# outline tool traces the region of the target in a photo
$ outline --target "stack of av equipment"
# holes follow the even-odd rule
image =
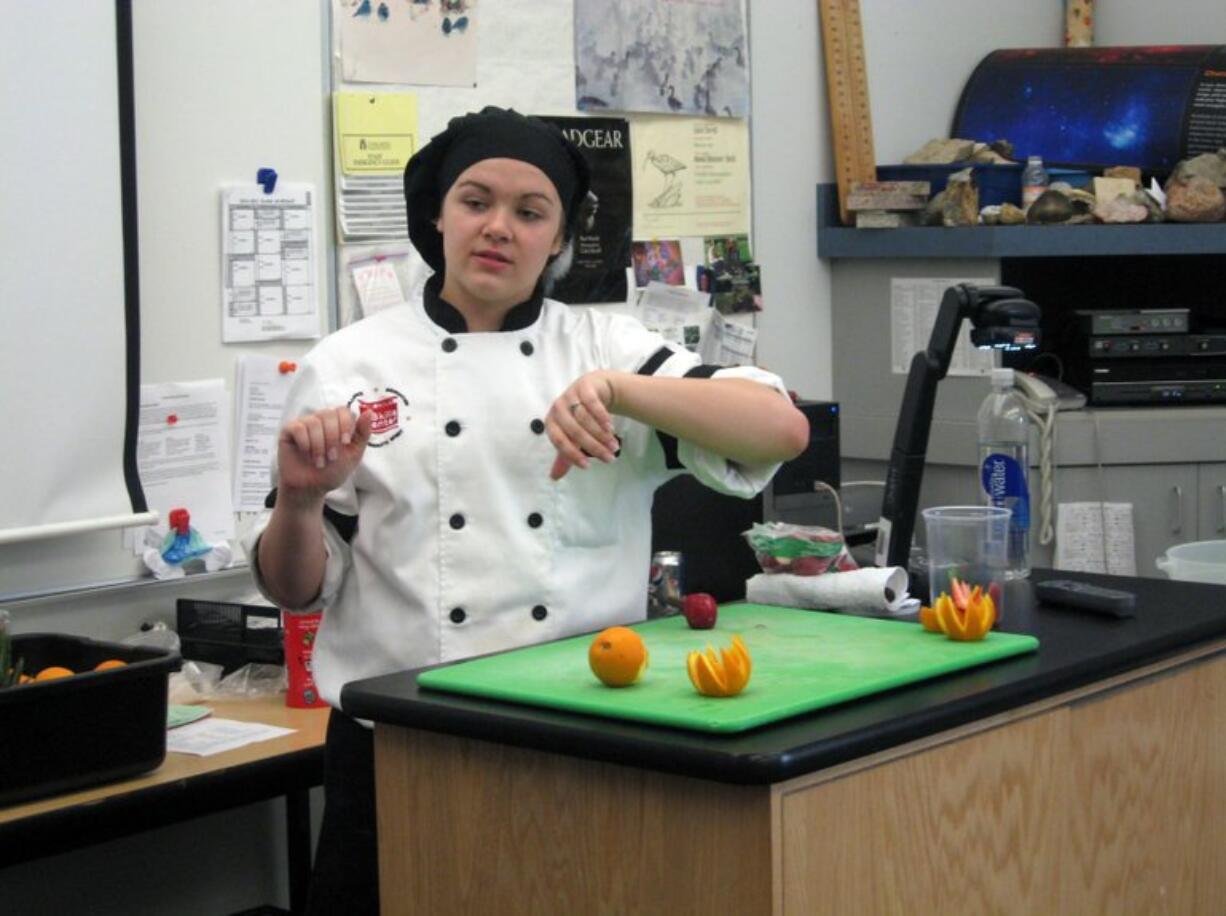
[[[1085,393],[1091,406],[1139,406],[1226,403],[1226,332],[1193,332],[1187,308],[1157,308],[1130,310],[1113,309],[1076,311],[1076,332],[1065,355],[1065,379]]]

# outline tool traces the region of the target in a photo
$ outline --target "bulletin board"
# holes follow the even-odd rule
[[[505,0],[478,0],[457,5],[460,11],[448,14],[448,0],[429,0],[417,6],[421,21],[436,29],[439,18],[468,17],[466,39],[476,39],[475,84],[460,84],[453,67],[440,79],[456,85],[429,85],[438,78],[438,68],[414,83],[368,81],[385,74],[347,53],[356,33],[364,35],[390,30],[377,22],[379,0],[333,0],[331,44],[333,87],[336,92],[409,93],[414,99],[417,116],[416,141],[419,147],[445,128],[451,118],[491,105],[510,108],[525,114],[581,119],[606,117],[626,120],[632,134],[637,125],[653,122],[697,123],[702,101],[699,91],[677,91],[675,80],[652,91],[665,114],[605,105],[602,90],[588,86],[594,95],[585,97],[577,48],[594,16],[584,19],[574,0],[542,0],[532,5]],[[342,237],[337,258],[338,315],[343,325],[363,316],[349,265],[375,257],[388,257],[395,266],[407,297],[419,290],[430,273],[406,240],[371,243],[347,242]],[[640,33],[630,43],[665,70],[666,50],[651,43],[670,20],[657,4],[637,1],[617,7],[623,12],[598,25],[611,34],[633,21]],[[704,7],[703,34],[694,41],[708,41],[711,34],[730,32],[748,20],[744,4],[734,1]],[[632,177],[644,186],[651,181],[664,181],[672,166],[662,151],[631,148]],[[689,267],[709,260],[704,235],[671,234],[659,237],[680,244],[679,258]],[[634,313],[634,273],[629,273],[625,298],[590,299],[587,304]],[[751,207],[748,155],[744,156],[746,225],[727,235],[748,235]],[[748,58],[741,56],[744,73],[744,103],[718,113],[748,117]],[[658,239],[650,227],[635,226],[634,239],[645,243]],[[390,19],[404,15],[402,5],[386,4]],[[736,315],[739,323],[753,327],[751,315]],[[715,15],[739,22],[714,23]],[[627,105],[636,101],[627,89]],[[653,72],[651,66],[641,66],[642,73]],[[561,292],[557,298],[574,302]]]
[[[331,177],[328,97],[330,90],[327,0],[212,0],[208,4],[135,1],[132,6],[139,230],[142,380],[147,383],[221,379],[232,393],[236,358],[248,353],[291,358],[306,351],[314,341],[298,340],[252,344],[221,343],[220,191],[224,185],[255,182],[258,168],[273,167],[284,181],[311,183],[317,190],[317,288],[321,294],[319,332],[325,334],[334,323],[335,287],[331,244]],[[148,574],[118,529],[3,546],[0,550],[0,599],[132,580]],[[56,93],[21,91],[18,85],[5,94],[5,104],[56,104]],[[89,309],[89,300],[47,303],[50,329],[52,314],[71,322],[71,309]],[[72,216],[73,200],[55,201],[56,181],[45,182],[48,204]],[[27,87],[38,83],[45,61],[22,61]],[[65,252],[90,240],[70,238],[74,220],[64,220],[66,236],[53,241]],[[70,56],[73,42],[89,42],[91,35],[65,32],[61,40]],[[82,168],[88,167],[88,137],[82,137]],[[3,392],[2,398],[22,396],[22,392]]]

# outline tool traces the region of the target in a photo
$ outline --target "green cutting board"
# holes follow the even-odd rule
[[[1038,649],[1035,637],[993,631],[980,642],[956,642],[925,630],[917,623],[750,604],[721,606],[714,630],[692,630],[680,616],[635,624],[649,652],[649,666],[638,683],[624,688],[606,688],[590,671],[587,654],[593,635],[576,637],[461,662],[421,673],[417,681],[422,687],[576,712],[708,732],[734,733],[878,692]],[[687,677],[685,661],[688,651],[729,646],[733,633],[740,635],[752,654],[754,672],[744,692],[732,698],[710,698],[698,694]]]

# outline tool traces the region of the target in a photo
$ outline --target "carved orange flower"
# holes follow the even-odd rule
[[[952,596],[943,592],[939,595],[932,608],[921,608],[920,619],[924,629],[943,632],[948,638],[959,641],[971,641],[983,639],[992,628],[996,620],[996,605],[990,594],[984,592],[981,586],[968,587],[966,583],[954,578],[950,580]]]

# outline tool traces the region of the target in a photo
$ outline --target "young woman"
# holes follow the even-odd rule
[[[545,278],[567,247],[588,195],[588,169],[579,151],[553,127],[511,111],[490,108],[454,120],[410,161],[405,174],[410,239],[434,272],[421,298],[340,330],[317,345],[297,371],[279,443],[275,504],[247,538],[258,584],[272,601],[290,610],[326,609],[312,658],[320,693],[334,708],[329,726],[325,816],[309,903],[316,912],[377,911],[371,733],[339,710],[341,688],[347,681],[568,636],[644,617],[651,540],[650,513],[654,489],[673,475],[687,471],[718,490],[750,497],[766,484],[780,462],[798,454],[808,442],[807,423],[777,378],[753,367],[708,367],[628,317],[570,308],[543,297]]]

